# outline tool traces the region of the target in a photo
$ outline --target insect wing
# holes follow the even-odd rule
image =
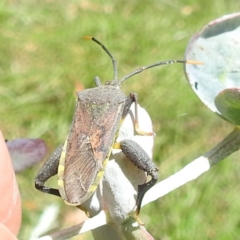
[[[64,159],[64,170],[63,177],[64,187],[60,191],[64,200],[69,203],[75,205],[79,205],[83,202],[95,191],[104,172],[104,169],[111,151],[111,147],[115,139],[119,127],[123,109],[123,103],[115,104],[106,104],[106,102],[93,101],[78,101],[72,126],[68,137],[67,144],[66,155]]]

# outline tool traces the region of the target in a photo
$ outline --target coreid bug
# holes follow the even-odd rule
[[[147,69],[161,65],[176,63],[183,63],[198,64],[194,61],[171,60],[157,63],[147,66],[138,69],[119,80],[117,74],[117,66],[116,61],[112,55],[106,47],[96,39],[92,37],[85,37],[99,44],[110,57],[112,61],[114,72],[114,80],[106,82],[105,85],[101,85],[99,77],[95,77],[95,81],[96,87],[77,92],[77,100],[75,112],[69,132],[65,143],[57,148],[39,171],[35,179],[35,187],[40,191],[62,197],[67,204],[80,207],[80,205],[88,199],[95,191],[103,177],[104,171],[113,147],[120,148],[130,161],[140,169],[144,171],[151,176],[151,180],[143,184],[138,186],[138,193],[136,201],[136,215],[138,216],[141,208],[141,204],[145,193],[157,182],[158,176],[158,169],[146,153],[136,142],[126,139],[118,143],[115,142],[119,129],[133,102],[135,103],[135,117],[134,121],[135,129],[140,135],[153,135],[153,132],[142,132],[138,125],[137,102],[137,94],[132,93],[127,97],[120,89],[123,81]],[[43,185],[51,176],[58,174],[58,183],[59,189],[50,188]]]

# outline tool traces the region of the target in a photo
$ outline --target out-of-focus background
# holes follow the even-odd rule
[[[111,61],[101,48],[91,41],[82,40],[84,35],[93,35],[106,45],[118,61],[120,78],[139,67],[163,60],[172,59],[183,59],[185,49],[190,38],[194,34],[210,21],[223,15],[238,11],[240,5],[239,1],[200,0],[202,1],[177,0],[127,1],[94,0],[90,1],[64,0],[5,0],[0,3],[0,127],[7,139],[22,137],[41,138],[46,141],[50,153],[65,140],[73,115],[75,104],[75,92],[81,89],[94,87],[93,77],[97,75],[104,81],[111,80],[113,76]],[[154,153],[154,160],[160,169],[160,179],[164,179],[210,149],[231,131],[233,126],[216,116],[204,106],[190,88],[185,78],[182,64],[153,68],[124,82],[122,87],[125,93],[137,92],[140,104],[147,110],[152,118],[156,135]],[[237,239],[240,234],[240,192],[239,186],[240,174],[239,151],[216,166],[197,180],[186,185],[142,209],[141,217],[150,233],[157,239],[165,240],[176,239],[215,239],[222,240]],[[61,207],[60,215],[52,228],[61,229],[79,222],[81,215],[80,210],[65,205],[61,199],[38,192],[34,187],[34,178],[41,164],[21,173],[17,177],[21,192],[23,212],[23,221],[19,240],[29,239],[31,232],[37,224],[40,215],[50,203]],[[91,239],[90,233],[73,239]],[[56,185],[53,180],[49,184]]]

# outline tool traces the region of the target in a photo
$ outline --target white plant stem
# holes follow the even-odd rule
[[[161,197],[176,189],[185,184],[197,178],[204,173],[208,171],[211,167],[227,157],[240,148],[240,128],[237,127],[218,144],[214,148],[207,152],[202,156],[194,160],[179,171],[166,179],[158,183],[149,190],[145,195],[142,206],[146,205],[151,202],[156,200]]]
[[[166,179],[158,183],[147,192],[143,200],[142,206],[146,205],[151,202],[152,202],[174,190],[187,183],[190,181],[194,180],[210,169],[214,165],[221,161],[240,148],[240,128],[238,126],[218,144],[214,148],[207,152],[202,156],[194,160],[179,171]],[[107,224],[106,215],[103,210],[99,214],[92,218],[87,220],[83,223],[64,230],[60,231],[55,234],[57,238],[53,234],[51,235],[40,238],[38,238],[42,240],[65,239],[71,237],[96,228],[101,226]]]
[[[87,220],[82,223],[76,225],[54,233],[43,237],[39,238],[39,240],[64,240],[74,236],[79,235],[86,232],[107,224],[105,211],[104,213],[103,209],[100,213],[92,218],[87,219]]]

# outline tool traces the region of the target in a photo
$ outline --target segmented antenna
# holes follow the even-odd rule
[[[203,63],[198,61],[190,60],[168,60],[166,61],[158,62],[150,65],[141,67],[142,68],[137,69],[131,73],[121,79],[120,82],[121,83],[127,79],[146,70],[150,68],[157,67],[157,66],[170,64],[179,63],[196,64],[202,65]]]
[[[141,67],[142,68],[137,69],[131,73],[122,78],[119,82],[120,83],[121,83],[127,79],[146,70],[150,68],[156,67],[162,65],[172,64],[177,63],[184,63],[189,64],[202,65],[203,63],[198,61],[190,60],[168,60],[166,61],[158,62],[150,65]],[[89,36],[86,36],[83,38],[92,40],[102,47],[104,50],[110,57],[112,61],[114,72],[114,80],[118,80],[117,63],[115,59],[109,51],[103,44],[93,37]]]
[[[116,60],[107,48],[99,41],[95,38],[91,36],[84,36],[85,39],[92,40],[102,47],[105,52],[109,55],[112,61],[114,73],[114,80],[117,80],[118,79],[117,64]]]

